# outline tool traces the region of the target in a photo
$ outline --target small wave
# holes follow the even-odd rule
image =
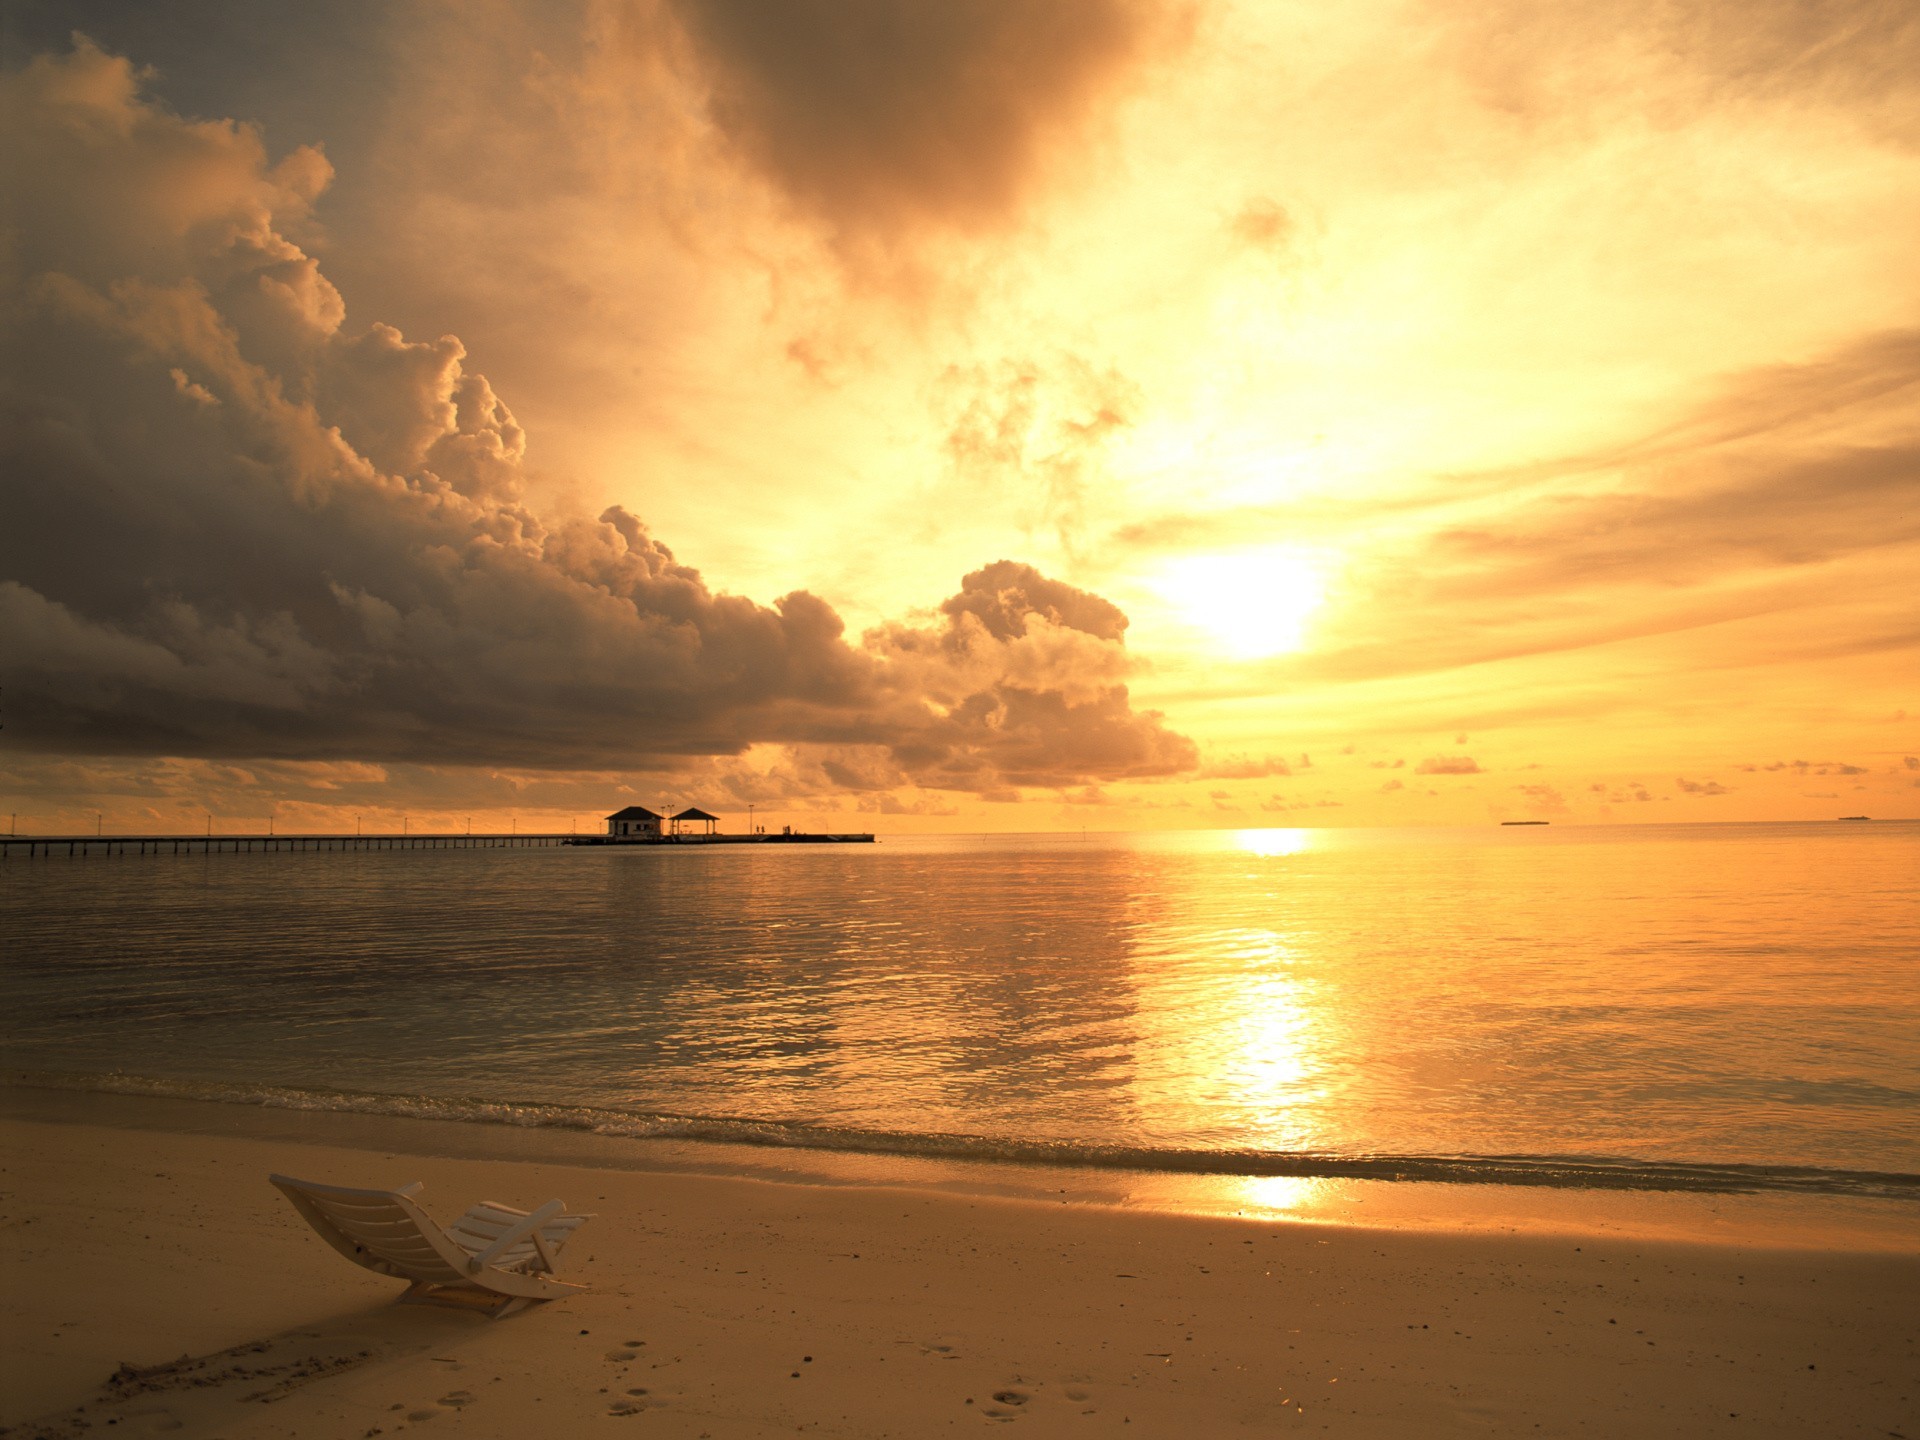
[[[1664,1162],[1608,1156],[1372,1154],[1137,1146],[954,1134],[857,1129],[759,1118],[691,1115],[614,1108],[195,1081],[116,1074],[14,1072],[5,1078],[10,1085],[305,1110],[574,1131],[637,1139],[662,1139],[980,1162],[1148,1172],[1739,1194],[1769,1192],[1920,1201],[1920,1174],[1736,1163]]]

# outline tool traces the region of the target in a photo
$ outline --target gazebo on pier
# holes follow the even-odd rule
[[[607,834],[614,839],[641,838],[659,838],[662,834],[662,824],[664,816],[642,806],[629,806],[607,817]]]
[[[676,836],[685,833],[692,833],[692,826],[705,825],[704,835],[712,836],[718,823],[718,817],[702,810],[691,807],[671,817],[673,832]]]

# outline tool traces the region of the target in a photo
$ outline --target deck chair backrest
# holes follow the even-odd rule
[[[438,1226],[403,1193],[316,1185],[275,1176],[272,1182],[284,1192],[304,1217],[343,1254],[368,1268],[405,1278],[457,1282],[466,1279],[465,1256],[443,1236]]]
[[[550,1270],[564,1242],[589,1218],[584,1215],[559,1213],[538,1227],[539,1241],[530,1236],[493,1255],[490,1263],[509,1270],[528,1268]],[[485,1201],[476,1205],[447,1228],[448,1238],[474,1254],[489,1252],[502,1235],[527,1217],[527,1213],[493,1202]]]

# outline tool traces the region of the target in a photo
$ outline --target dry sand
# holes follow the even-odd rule
[[[584,1436],[941,1435],[1006,1424],[1036,1435],[1209,1436],[1239,1434],[1920,1437],[1920,1257],[1569,1236],[1485,1236],[1300,1225],[639,1170],[446,1158],[270,1138],[14,1119],[0,1121],[6,1286],[4,1434],[216,1436]],[[529,1207],[557,1195],[597,1216],[574,1243],[565,1273],[593,1290],[498,1322],[455,1311],[391,1303],[399,1285],[348,1265],[310,1232],[264,1178],[272,1170],[351,1185],[427,1181],[423,1204],[448,1219],[482,1196]]]

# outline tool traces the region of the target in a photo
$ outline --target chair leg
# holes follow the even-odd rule
[[[492,1312],[490,1318],[496,1321],[518,1312],[540,1302],[531,1297],[513,1297]]]
[[[433,1282],[415,1281],[397,1299],[397,1303],[425,1304],[477,1312],[494,1319],[535,1302],[533,1298],[507,1297],[477,1288],[440,1284]]]

